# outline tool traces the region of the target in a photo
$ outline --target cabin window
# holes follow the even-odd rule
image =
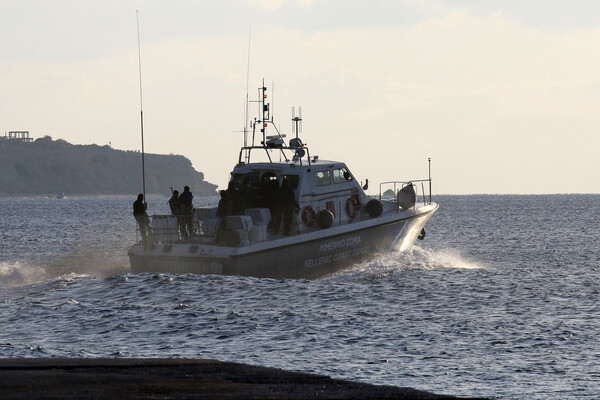
[[[321,171],[315,172],[314,176],[315,178],[315,186],[323,186],[331,184],[331,172],[328,170],[324,170],[326,171]]]
[[[284,175],[284,179],[287,179],[288,182],[290,187],[294,190],[295,190],[298,188],[299,184],[299,175]]]
[[[333,174],[333,182],[336,183],[341,183],[345,182],[350,181],[352,180],[352,176],[346,168],[342,168],[338,169],[334,169],[332,172]]]
[[[275,181],[277,184],[277,186],[279,186],[277,177],[274,172],[268,171],[264,173],[263,174],[261,178],[261,184],[264,185],[269,185],[270,183]]]
[[[231,177],[230,183],[231,182],[232,182],[238,186],[242,184],[244,177],[245,174],[239,173],[233,173]]]

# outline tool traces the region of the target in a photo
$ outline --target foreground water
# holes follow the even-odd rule
[[[132,198],[0,199],[0,357],[165,357],[210,358],[315,373],[370,383],[412,387],[441,393],[509,399],[600,398],[600,349],[597,337],[600,330],[600,253],[598,249],[600,226],[600,195],[554,195],[550,196],[438,196],[441,207],[428,226],[428,235],[411,253],[382,255],[371,261],[317,281],[260,279],[236,277],[150,274],[130,274],[126,251],[135,236],[135,224],[130,213]],[[165,198],[150,198],[148,207],[157,212],[167,212]]]

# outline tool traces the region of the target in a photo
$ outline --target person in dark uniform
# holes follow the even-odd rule
[[[263,207],[269,208],[271,216],[271,219],[268,224],[267,227],[268,232],[274,234],[279,234],[282,216],[281,201],[281,194],[279,184],[277,179],[272,179],[263,183],[260,193],[263,203]]]
[[[246,191],[245,195],[247,208],[256,208],[261,207],[263,202],[261,201],[260,190],[260,186],[258,182],[252,182]]]
[[[229,182],[228,189],[227,188],[228,195],[230,199],[232,208],[232,215],[243,215],[245,207],[245,201],[244,196],[241,189],[239,185],[233,182]]]
[[[179,197],[179,192],[176,190],[174,190],[172,196],[168,201],[172,215],[176,217],[178,225],[179,231],[182,237],[184,237],[184,230],[185,228],[182,213],[182,208],[181,203]]]
[[[182,216],[184,228],[182,232],[183,239],[187,239],[193,232],[193,221],[192,216],[193,206],[192,204],[193,196],[188,186],[185,186],[183,192],[179,197],[181,205],[182,212]]]
[[[137,199],[133,204],[133,214],[138,224],[143,242],[146,243],[148,238],[149,226],[149,218],[147,214],[146,215],[147,204],[144,200],[144,195],[139,193]]]
[[[219,201],[217,211],[217,217],[219,218],[219,222],[217,236],[217,242],[220,243],[225,241],[225,232],[227,229],[226,217],[232,215],[232,204],[230,196],[229,190],[221,190],[220,193],[221,198]]]
[[[278,188],[274,191],[272,207],[271,209],[272,217],[268,227],[271,233],[277,234],[280,230],[281,222],[283,218],[283,226],[284,234],[288,235],[291,234],[291,225],[295,211],[298,209],[298,203],[296,202],[294,193],[292,188],[291,188],[287,179],[283,179],[281,187]]]
[[[287,235],[291,234],[291,224],[294,218],[294,214],[299,210],[299,206],[295,198],[294,192],[290,185],[288,180],[284,179],[281,186],[279,190],[279,199],[282,215],[283,213],[284,230],[284,234]]]

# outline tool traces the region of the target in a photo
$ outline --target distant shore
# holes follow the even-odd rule
[[[190,160],[181,155],[145,154],[145,180],[143,180],[141,158],[138,152],[113,149],[109,146],[87,145],[73,145],[61,139],[55,140],[48,136],[34,140],[8,139],[0,140],[0,197],[43,197],[103,195],[127,195],[141,192],[145,181],[145,193],[160,193],[165,196],[171,196],[171,187],[182,189],[188,185],[195,196],[217,196],[217,186],[204,180],[204,173],[195,170]]]
[[[450,400],[459,398],[446,395],[439,395],[415,389],[373,385],[334,379],[324,376],[211,360],[173,359],[80,359],[58,358],[28,358],[24,359],[5,359],[0,361],[0,398],[21,399],[49,398],[56,399],[237,399],[257,398],[266,399],[372,399]]]

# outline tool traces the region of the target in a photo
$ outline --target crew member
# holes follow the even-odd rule
[[[217,242],[221,243],[225,241],[225,232],[227,229],[226,217],[232,215],[232,210],[231,193],[227,190],[221,190],[220,193],[221,198],[219,201],[217,211],[217,217],[219,218],[219,222],[217,236]]]
[[[279,234],[282,219],[283,217],[284,234],[288,235],[291,234],[291,223],[293,220],[294,214],[298,207],[293,190],[290,186],[288,179],[283,179],[281,187],[277,188],[274,193],[273,200],[273,204],[271,210],[272,217],[269,226],[271,233]]]
[[[184,237],[184,228],[185,230],[184,223],[182,213],[182,206],[179,197],[179,192],[176,190],[174,190],[172,196],[169,200],[169,204],[172,215],[176,217],[179,231],[182,237]]]
[[[181,205],[183,223],[184,227],[182,231],[182,235],[184,239],[186,239],[193,234],[193,222],[192,215],[193,207],[192,203],[193,197],[192,193],[190,191],[189,186],[185,186],[183,192],[179,197]]]
[[[149,218],[146,212],[147,204],[144,200],[144,195],[139,193],[137,199],[133,204],[133,214],[138,224],[143,242],[146,243],[147,241],[149,229]]]
[[[288,179],[283,179],[282,185],[280,188],[279,200],[281,205],[281,210],[283,214],[284,230],[284,234],[287,235],[291,234],[291,224],[294,218],[294,214],[298,211],[299,207],[294,194],[293,190],[289,184]]]

